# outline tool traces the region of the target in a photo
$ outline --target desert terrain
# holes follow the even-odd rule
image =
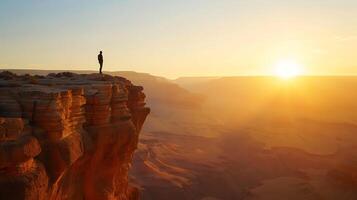
[[[241,200],[283,200],[287,199],[326,200],[342,199],[347,200],[357,199],[357,111],[355,91],[357,87],[357,77],[302,77],[290,80],[283,80],[272,77],[197,77],[183,78],[171,80],[146,74],[130,72],[112,72],[112,74],[123,76],[144,87],[151,113],[148,117],[141,134],[138,149],[135,154],[130,175],[131,182],[140,188],[142,200]]]
[[[262,200],[305,199],[310,200],[357,199],[357,167],[356,146],[357,142],[356,105],[353,91],[357,86],[357,79],[353,77],[303,77],[288,81],[270,77],[249,77],[197,78],[197,82],[192,78],[181,78],[174,82],[201,98],[199,107],[183,108],[168,106],[161,102],[160,106],[154,108],[142,135],[133,165],[132,178],[142,190],[142,199],[180,199],[225,200],[231,199]],[[155,126],[152,121],[159,121],[163,124],[175,121],[177,128]]]

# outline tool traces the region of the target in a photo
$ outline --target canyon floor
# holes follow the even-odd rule
[[[357,134],[355,98],[353,91],[357,86],[356,78],[347,77],[327,77],[302,78],[293,82],[284,82],[270,78],[250,78],[189,78],[189,81],[179,80],[181,86],[194,93],[202,95],[204,99],[194,108],[189,108],[162,101],[150,100],[150,92],[148,98],[152,111],[142,133],[138,150],[135,154],[131,178],[141,190],[143,200],[261,200],[333,200],[337,199],[350,200],[357,199]]]
[[[258,128],[251,127],[239,130],[227,130],[217,137],[192,136],[158,132],[142,134],[138,150],[134,160],[132,172],[132,179],[142,191],[142,199],[147,200],[174,199],[194,199],[211,200],[222,199],[273,200],[294,199],[298,200],[305,199],[310,200],[357,199],[356,167],[356,149],[357,139],[355,135],[357,126],[344,124],[323,124],[312,121],[303,121],[292,124],[281,124],[276,128],[259,126]],[[299,134],[294,133],[284,134],[289,127],[300,127]],[[318,143],[318,146],[311,146],[312,143]]]

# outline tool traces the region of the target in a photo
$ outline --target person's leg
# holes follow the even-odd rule
[[[100,74],[102,74],[102,70],[103,62],[101,62],[100,65]]]

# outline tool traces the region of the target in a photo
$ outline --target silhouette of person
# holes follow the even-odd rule
[[[102,51],[100,51],[100,54],[98,56],[98,61],[100,65],[99,73],[102,74],[103,59]]]

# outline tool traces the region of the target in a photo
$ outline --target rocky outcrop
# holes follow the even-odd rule
[[[137,146],[139,133],[144,122],[150,110],[145,105],[145,96],[140,86],[135,86],[129,81],[123,78],[97,74],[81,75],[69,73],[50,74],[46,76],[20,76],[7,72],[1,72],[0,77],[0,199],[24,199],[29,200],[54,199],[58,200],[65,199],[117,199],[121,200],[132,199],[138,199],[138,190],[128,184],[128,173],[133,153]]]

